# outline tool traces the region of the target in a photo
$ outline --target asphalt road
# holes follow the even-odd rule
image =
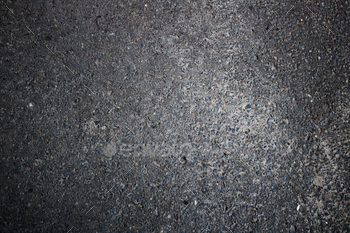
[[[0,3],[0,47],[1,51],[0,86],[0,232],[350,232],[349,149],[350,88],[349,84],[350,10],[349,1],[243,1],[175,0],[153,1],[15,1],[5,0]]]

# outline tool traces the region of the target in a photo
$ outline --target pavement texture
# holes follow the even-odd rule
[[[349,149],[350,88],[349,84],[350,12],[349,1],[221,1],[198,0],[110,1],[18,1],[2,0],[0,7],[1,80],[0,85],[0,232],[350,232]]]

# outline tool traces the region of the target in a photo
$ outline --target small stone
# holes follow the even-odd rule
[[[292,225],[290,227],[290,232],[295,232],[295,227],[296,226]]]
[[[112,142],[106,146],[103,150],[103,152],[107,157],[111,157],[115,155],[117,151],[117,147],[115,143],[113,142]],[[96,125],[96,122],[95,123]]]
[[[218,113],[220,108],[220,106],[216,106],[214,109],[214,113]]]
[[[146,168],[142,168],[141,171],[141,173],[146,174],[148,173],[146,172],[148,172]]]
[[[160,167],[160,166],[159,162],[155,161],[154,160],[154,164],[159,167]]]
[[[246,106],[246,109],[250,109],[251,107],[250,103],[249,105],[248,103]]]
[[[271,118],[269,118],[267,122],[269,126],[272,126],[274,124],[274,120]]]
[[[186,157],[183,156],[179,158],[179,161],[183,164],[185,164],[187,161]]]

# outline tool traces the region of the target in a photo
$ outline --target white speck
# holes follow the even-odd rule
[[[318,60],[321,60],[321,57],[318,57]]]
[[[115,34],[116,33],[110,33],[109,36],[111,36]]]
[[[197,205],[197,200],[196,201],[195,199],[194,204]]]
[[[147,4],[143,5],[146,7],[147,7]]]
[[[33,103],[29,103],[28,105],[31,109],[32,107],[33,109],[34,105]]]
[[[314,100],[310,100],[311,104],[313,101]]]
[[[298,212],[300,208],[300,207],[299,203],[296,209]]]

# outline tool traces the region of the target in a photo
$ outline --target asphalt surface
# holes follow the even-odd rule
[[[349,96],[350,1],[243,1],[175,0],[159,1],[8,1],[1,1],[0,42],[1,55],[0,108],[0,232],[350,232],[349,128],[350,106]]]

